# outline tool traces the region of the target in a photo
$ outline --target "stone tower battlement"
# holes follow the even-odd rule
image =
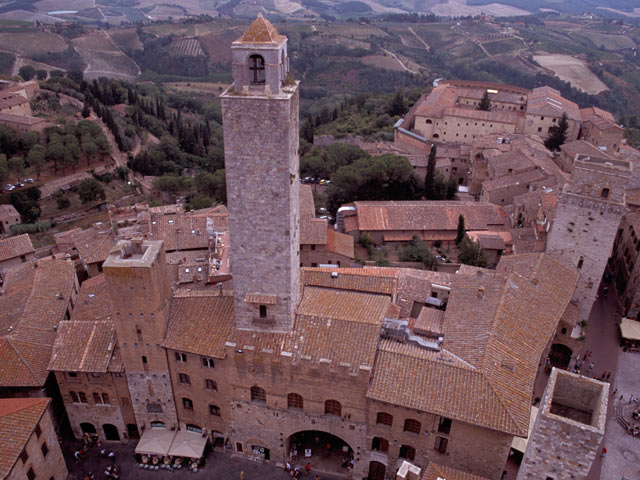
[[[288,331],[293,327],[295,310],[300,298],[299,183],[299,105],[298,82],[286,82],[288,72],[287,41],[267,20],[259,16],[241,37],[232,44],[234,84],[221,95],[224,135],[226,180],[233,268],[236,328],[266,331]]]
[[[554,368],[548,382],[517,478],[519,480],[552,478],[557,480],[586,478],[595,458],[605,431],[609,384]]]

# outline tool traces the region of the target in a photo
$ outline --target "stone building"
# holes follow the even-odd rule
[[[596,147],[600,150],[613,155],[619,153],[625,141],[624,136],[624,129],[615,122],[612,114],[596,107],[591,107],[580,110],[582,121],[580,137]]]
[[[394,143],[423,149],[431,142],[452,142],[470,145],[475,140],[493,134],[505,136],[522,133],[536,135],[545,138],[549,135],[550,128],[558,124],[563,113],[567,114],[569,123],[568,140],[577,140],[582,119],[578,105],[562,97],[558,91],[549,87],[538,87],[531,91],[513,86],[467,81],[442,81],[430,94],[422,96],[404,118],[395,125]],[[476,108],[484,93],[489,93],[492,106],[491,111],[481,111]]]
[[[18,480],[39,478],[53,480],[64,480],[68,478],[68,472],[57,435],[51,413],[51,400],[46,398],[2,398],[0,404],[0,478],[7,480]]]
[[[518,480],[539,479],[567,480],[572,479],[586,479],[600,446],[605,430],[609,392],[609,384],[554,368],[548,381],[517,477]]]
[[[632,168],[628,162],[619,161],[614,164],[597,158],[586,157],[575,162],[570,181],[559,194],[556,216],[547,241],[547,252],[565,264],[578,269],[581,275],[573,298],[579,309],[579,322],[588,320],[591,309],[597,297],[599,286],[612,250],[621,219],[625,212],[625,187],[631,178]],[[578,328],[572,335],[578,337],[582,335],[579,323]]]
[[[287,53],[287,38],[279,34],[271,24],[259,15],[243,35],[231,45],[234,84],[220,96],[223,114],[229,227],[233,249],[233,275],[236,323],[239,328],[286,331],[291,329],[295,310],[300,298],[299,275],[300,251],[299,207],[298,108],[299,100],[298,83],[288,80],[289,64]]]
[[[163,243],[159,241],[136,238],[130,241],[120,241],[103,264],[108,292],[110,297],[120,353],[125,372],[138,430],[142,431],[155,421],[161,421],[170,426],[176,426],[177,419],[166,353],[160,345],[165,338],[171,292]]]
[[[611,265],[617,289],[620,295],[623,308],[627,317],[636,318],[640,315],[640,263],[638,259],[640,251],[640,212],[631,212],[624,216],[621,222],[615,238]]]
[[[0,235],[8,235],[11,233],[10,226],[20,223],[20,216],[13,206],[10,204],[2,204],[0,207]]]
[[[18,235],[20,236],[9,237],[4,239],[0,239],[0,273],[26,262],[31,261],[34,257],[34,247],[28,234]]]

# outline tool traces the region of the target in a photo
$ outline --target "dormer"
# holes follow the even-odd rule
[[[289,65],[287,53],[287,39],[285,35],[280,35],[272,24],[259,13],[257,17],[240,38],[233,42],[231,47],[232,51],[233,75],[236,92],[248,91],[254,94],[276,94],[280,93],[289,71]]]

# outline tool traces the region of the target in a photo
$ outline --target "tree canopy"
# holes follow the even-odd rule
[[[492,106],[491,107],[491,103],[488,91],[485,91],[483,95],[483,96],[478,104],[477,109],[483,111],[490,111]]]
[[[565,142],[567,138],[567,134],[569,126],[567,113],[564,111],[560,120],[557,125],[552,126],[549,130],[549,137],[544,141],[545,145],[549,150],[554,151],[558,151]]]
[[[419,262],[429,269],[434,269],[437,265],[437,261],[436,257],[425,242],[416,235],[414,235],[412,241],[401,250],[399,256],[399,260],[403,262]]]

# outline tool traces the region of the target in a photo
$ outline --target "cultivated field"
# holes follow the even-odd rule
[[[531,13],[529,11],[506,5],[498,3],[493,3],[484,5],[476,6],[467,5],[465,0],[447,0],[446,2],[440,3],[432,7],[431,11],[437,15],[444,16],[457,16],[478,15],[484,13],[497,16],[512,16],[527,15]]]
[[[124,29],[112,29],[107,32],[111,38],[120,48],[133,50],[136,49],[142,49],[142,44],[139,39],[135,28],[128,28]]]
[[[96,6],[93,0],[38,0],[34,5],[40,12],[44,12],[66,10],[74,10],[78,11]]]
[[[52,33],[40,31],[35,31],[32,33],[0,33],[0,49],[25,56],[43,54],[49,52],[62,52],[68,47],[63,38],[58,35]]]
[[[583,31],[581,33],[594,43],[598,47],[603,47],[608,50],[617,50],[635,48],[636,46],[635,42],[627,36],[621,35],[615,35]]]
[[[573,57],[566,55],[535,55],[533,59],[543,67],[553,71],[558,77],[570,83],[584,92],[591,94],[595,94],[609,89],[594,73],[592,73],[582,61]]]
[[[74,39],[72,43],[77,52],[83,59],[87,66],[84,71],[85,78],[91,79],[98,78],[102,76],[127,80],[133,80],[140,72],[138,66],[118,48],[104,31],[95,31],[85,36]]]
[[[225,63],[231,61],[231,51],[230,44],[240,36],[242,32],[236,29],[228,29],[219,33],[210,33],[199,37],[200,43],[209,58],[209,63],[215,64],[220,63]]]
[[[198,39],[199,38],[177,38],[173,40],[169,46],[169,50],[171,55],[180,56],[204,56],[205,54]]]
[[[390,70],[401,71],[406,71],[402,66],[396,59],[391,56],[375,55],[370,56],[365,56],[361,58],[362,63],[373,66]]]
[[[170,6],[160,5],[148,13],[149,18],[153,20],[165,20],[171,18],[179,19],[185,17],[185,11],[182,9],[174,6]]]

